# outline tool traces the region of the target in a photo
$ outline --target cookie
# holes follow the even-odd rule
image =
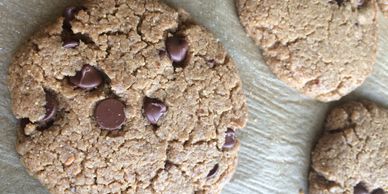
[[[17,150],[27,171],[39,180],[52,193],[219,193],[235,171],[239,146],[236,131],[246,126],[247,108],[239,77],[234,63],[220,43],[204,28],[192,22],[185,12],[176,10],[158,1],[152,0],[99,0],[85,2],[84,6],[67,8],[63,16],[54,24],[42,29],[19,50],[9,68],[9,89],[11,93],[13,113],[23,122],[18,135]]]
[[[388,0],[377,0],[378,5],[381,11],[387,19],[388,17]]]
[[[312,166],[309,179],[310,183],[310,194],[381,194],[388,193],[388,178],[386,175],[388,171],[388,109],[382,108],[370,102],[361,102],[356,101],[349,102],[336,108],[329,113],[325,125],[325,129],[312,154]]]
[[[377,36],[376,5],[374,0],[367,0],[363,1],[355,0],[292,0],[285,2],[281,0],[236,0],[240,19],[248,34],[257,44],[261,46],[266,63],[275,75],[281,80],[304,95],[323,101],[331,101],[339,99],[361,85],[371,72],[375,62],[377,47]]]

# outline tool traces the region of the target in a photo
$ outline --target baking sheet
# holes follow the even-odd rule
[[[233,0],[165,0],[168,4],[186,9],[197,22],[205,26],[215,34],[224,45],[232,56],[238,66],[248,100],[250,119],[248,126],[239,133],[239,138],[241,142],[240,162],[236,174],[231,182],[225,187],[223,194],[249,194],[253,193],[274,194],[296,194],[300,191],[306,191],[311,147],[319,134],[328,108],[339,102],[327,104],[322,103],[303,97],[277,79],[269,70],[264,63],[258,47],[247,37],[238,21]],[[11,115],[9,93],[6,86],[7,69],[12,54],[32,33],[49,21],[53,21],[67,5],[75,5],[78,1],[66,0],[0,0],[0,193],[15,194],[32,193],[43,194],[48,192],[37,181],[28,175],[20,163],[15,148],[17,122]],[[384,20],[380,13],[380,38],[378,60],[373,74],[363,85],[344,100],[363,98],[375,101],[388,107],[388,55],[384,55],[388,48],[388,20]]]

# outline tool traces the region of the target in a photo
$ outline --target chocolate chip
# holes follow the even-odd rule
[[[214,169],[211,169],[207,176],[207,178],[211,178],[215,177],[215,176],[217,173],[219,168],[219,164],[217,164],[212,168]]]
[[[19,122],[21,128],[24,129],[27,125],[28,124],[30,123],[30,120],[26,118],[22,118],[24,119],[20,119]]]
[[[63,27],[62,37],[63,45],[64,48],[75,48],[79,46],[81,38],[76,34],[73,33],[71,24],[70,22],[75,19],[75,15],[81,10],[86,9],[83,7],[69,7],[65,9],[63,16],[64,16]]]
[[[236,142],[236,135],[234,130],[229,128],[228,128],[226,132],[225,133],[225,142],[223,146],[224,149],[231,149],[235,146]]]
[[[172,61],[178,63],[183,62],[186,57],[188,49],[188,44],[186,40],[182,37],[178,36],[175,36],[167,38],[166,43],[166,48],[169,55]]]
[[[66,8],[63,14],[64,18],[65,18],[64,20],[63,27],[66,29],[71,29],[71,25],[70,22],[75,19],[75,15],[81,10],[86,8],[82,7],[75,7],[74,6]]]
[[[74,48],[78,47],[80,43],[80,39],[70,30],[68,29],[64,29],[62,32],[61,36],[64,48]]]
[[[90,65],[84,65],[81,70],[82,71],[77,72],[75,76],[69,78],[69,81],[76,86],[79,87],[83,89],[87,89],[88,90],[93,89],[99,86],[103,81],[102,74],[94,67]]]
[[[385,191],[383,189],[379,188],[377,189],[375,189],[375,190],[370,193],[372,194],[385,194]]]
[[[330,0],[327,2],[334,4],[332,3],[337,3],[338,7],[339,6],[343,5],[344,0]]]
[[[354,188],[354,194],[369,194],[369,193],[366,187],[361,183],[357,184]]]
[[[125,106],[122,102],[116,99],[110,98],[98,102],[94,112],[96,121],[99,126],[103,129],[110,130],[116,130],[121,128],[125,121],[125,114],[124,110]]]
[[[80,9],[74,6],[70,7],[65,8],[64,15],[62,16],[64,16],[66,20],[73,20],[75,17],[75,15],[79,10]]]
[[[66,48],[74,48],[78,47],[80,43],[78,39],[74,37],[66,37],[64,38],[63,39],[63,47]]]
[[[159,120],[162,116],[164,116],[167,111],[167,108],[165,104],[161,101],[157,99],[145,97],[144,102],[143,109],[145,117],[147,118],[150,123],[156,125]]]
[[[47,123],[51,121],[55,118],[58,108],[58,102],[56,100],[54,95],[49,92],[46,92],[46,106],[45,104],[46,113],[43,119],[40,120],[40,123],[45,124],[43,123]]]
[[[365,2],[365,0],[356,0],[356,7],[359,8],[364,6]]]
[[[164,168],[165,170],[169,170],[173,167],[173,163],[167,160],[165,162]]]

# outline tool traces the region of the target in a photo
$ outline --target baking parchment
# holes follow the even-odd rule
[[[339,102],[325,104],[303,97],[280,81],[271,73],[264,63],[259,49],[245,33],[238,20],[233,0],[164,0],[171,5],[186,9],[197,22],[205,26],[215,34],[232,56],[238,66],[248,100],[250,119],[247,127],[239,132],[239,138],[241,142],[240,162],[236,173],[231,182],[225,187],[223,194],[252,194],[256,193],[269,194],[296,194],[302,191],[306,192],[310,155],[310,151],[321,130],[327,109]],[[15,148],[17,122],[11,114],[9,94],[6,84],[7,69],[12,55],[19,46],[35,31],[60,15],[65,6],[77,4],[76,0],[0,0],[0,165],[0,194],[22,194],[26,193],[43,194],[47,192],[38,182],[28,175],[20,163]],[[388,55],[384,55],[388,48],[388,22],[380,15],[380,35],[378,59],[373,75],[357,90],[343,100],[366,98],[388,107]]]

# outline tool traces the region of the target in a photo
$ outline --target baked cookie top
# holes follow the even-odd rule
[[[16,117],[23,120],[23,126],[19,133],[17,149],[27,170],[53,193],[219,193],[224,185],[231,177],[236,167],[239,143],[234,132],[246,125],[247,108],[240,81],[234,63],[221,45],[206,29],[190,21],[187,15],[155,0],[98,0],[87,2],[84,6],[68,8],[55,24],[41,30],[20,49],[9,68],[9,87],[12,99],[12,108]]]
[[[350,102],[336,108],[329,113],[325,126],[325,130],[312,153],[312,168],[310,174],[310,193],[313,194],[365,194],[385,194],[384,190],[388,192],[388,179],[387,175],[388,169],[388,110],[380,107],[370,102]]]
[[[376,5],[375,0],[290,0],[286,2],[282,0],[236,0],[238,10],[241,22],[247,32],[262,49],[264,58],[269,67],[277,77],[303,94],[322,101],[330,101],[339,99],[361,85],[371,72],[375,62],[377,46],[377,37]]]

